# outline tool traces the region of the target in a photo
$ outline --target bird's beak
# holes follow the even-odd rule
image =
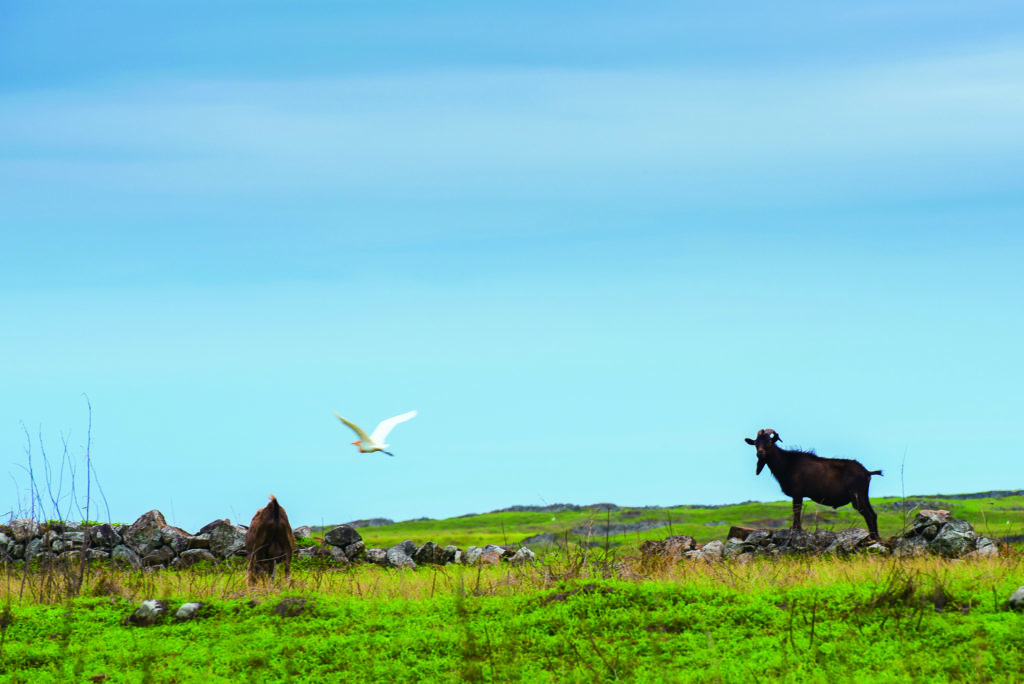
[[[354,445],[359,445],[360,443],[360,441],[355,441],[350,444]]]

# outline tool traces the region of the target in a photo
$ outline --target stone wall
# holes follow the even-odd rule
[[[130,525],[102,525],[86,526],[76,522],[42,523],[26,519],[13,520],[9,525],[0,525],[0,562],[48,562],[78,560],[84,554],[90,560],[101,560],[132,568],[185,568],[202,561],[216,563],[246,556],[244,541],[247,527],[225,520],[215,520],[193,534],[167,524],[160,511],[151,510]],[[536,559],[530,548],[491,545],[481,548],[471,546],[464,550],[454,546],[441,547],[431,541],[419,546],[408,540],[389,549],[367,549],[356,529],[349,525],[340,525],[326,532],[322,545],[298,546],[296,553],[297,558],[322,558],[331,562],[345,564],[364,562],[390,567],[414,568],[421,564],[525,562]],[[294,529],[297,540],[311,535],[311,531],[307,526]]]
[[[642,556],[647,560],[655,559],[676,561],[688,558],[705,560],[740,559],[747,557],[768,557],[796,554],[840,554],[869,553],[885,555],[904,556],[931,554],[953,558],[998,556],[999,552],[997,541],[976,534],[968,521],[952,518],[946,510],[925,510],[918,513],[905,532],[889,539],[880,541],[872,540],[867,530],[856,528],[835,532],[828,530],[755,529],[735,526],[730,529],[726,542],[714,541],[698,546],[692,538],[681,535],[643,542],[640,547]]]
[[[42,523],[22,518],[0,526],[0,562],[77,560],[84,554],[90,560],[105,560],[133,568],[185,568],[202,561],[217,563],[233,558],[245,558],[244,539],[247,527],[224,520],[214,520],[194,535],[167,524],[162,513],[153,509],[130,525],[102,524],[88,527],[76,522]],[[997,542],[976,534],[969,522],[950,517],[948,510],[921,510],[903,534],[883,541],[872,540],[865,529],[799,531],[779,529],[730,528],[727,540],[698,545],[692,537],[681,535],[642,542],[640,549],[643,559],[681,560],[686,559],[714,560],[801,554],[834,554],[871,553],[899,556],[933,554],[949,557],[981,557],[999,555]],[[357,530],[350,525],[341,525],[325,532],[323,544],[298,546],[296,558],[320,558],[337,564],[368,563],[397,568],[414,568],[420,565],[521,563],[535,561],[536,555],[526,546],[491,545],[462,549],[452,545],[443,547],[431,541],[418,545],[408,540],[387,549],[367,548]],[[307,526],[296,528],[296,538],[306,538],[312,533]]]

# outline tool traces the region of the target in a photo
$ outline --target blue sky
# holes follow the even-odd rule
[[[676,3],[520,3],[506,8],[469,3],[101,3],[83,14],[75,3],[6,2],[0,8],[0,455],[8,471],[4,511],[25,509],[28,442],[39,474],[42,447],[58,466],[63,443],[80,460],[92,401],[92,457],[114,521],[130,521],[153,507],[189,531],[221,516],[245,522],[273,491],[298,525],[372,517],[444,517],[520,504],[612,502],[638,506],[782,499],[742,439],[770,426],[795,445],[885,469],[872,494],[960,492],[1024,487],[1024,467],[1015,452],[1022,417],[1024,258],[1024,45],[1021,11],[1010,2],[801,3],[687,7]],[[358,454],[332,410],[365,425],[415,407],[421,414],[392,433],[395,458]]]

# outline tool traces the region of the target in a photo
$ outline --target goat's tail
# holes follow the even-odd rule
[[[275,523],[279,523],[280,516],[280,512],[281,508],[276,498],[272,493],[268,495],[270,502],[267,507],[272,507],[273,511],[274,521]]]
[[[883,476],[883,474],[882,470],[877,470],[873,471],[869,471],[869,476],[877,475],[879,476]]]

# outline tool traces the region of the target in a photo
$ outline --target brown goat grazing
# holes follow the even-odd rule
[[[292,530],[285,510],[271,493],[268,505],[258,510],[252,519],[245,537],[245,547],[248,555],[247,578],[250,584],[264,574],[274,577],[277,564],[284,565],[286,578],[290,571],[290,562],[295,549],[295,542]]]
[[[870,505],[868,492],[871,476],[883,474],[881,470],[869,471],[856,460],[824,458],[810,452],[780,449],[775,443],[781,440],[777,432],[771,429],[758,430],[757,439],[745,438],[745,443],[756,446],[757,460],[756,474],[760,474],[766,464],[786,495],[793,498],[793,520],[792,529],[801,530],[802,499],[806,497],[820,504],[836,508],[849,504],[863,516],[873,539],[878,539],[877,516]]]

